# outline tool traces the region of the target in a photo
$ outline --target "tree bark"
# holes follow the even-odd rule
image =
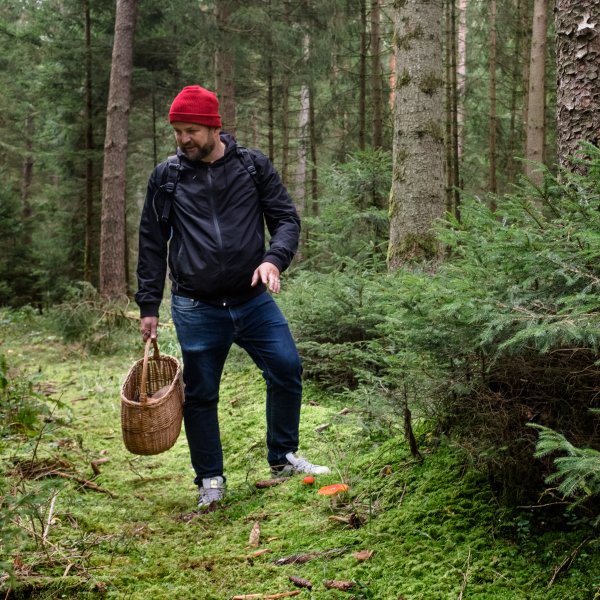
[[[359,149],[364,150],[366,146],[366,79],[367,49],[367,23],[366,0],[360,0],[360,21],[361,25],[360,38],[359,77],[359,89],[358,140],[358,145]]]
[[[527,133],[526,137],[525,172],[528,177],[537,184],[541,183],[542,175],[536,163],[542,163],[544,159],[545,131],[545,66],[548,14],[548,0],[535,0],[534,4],[529,79]]]
[[[104,156],[100,256],[100,274],[99,283],[100,293],[107,298],[117,298],[125,296],[127,292],[126,263],[126,238],[125,216],[126,168],[128,141],[128,124],[129,120],[134,39],[136,16],[136,0],[117,0],[116,5],[115,28],[109,89]]]
[[[396,56],[396,90],[394,106],[393,173],[390,201],[390,238],[388,252],[388,266],[391,271],[416,260],[440,258],[440,245],[432,229],[434,222],[444,213],[443,136],[443,78],[441,54],[441,25],[443,13],[442,3],[436,0],[407,0],[394,6],[394,49]]]
[[[383,94],[381,60],[380,5],[380,0],[371,0],[371,83],[373,112],[372,119],[372,134],[373,136],[372,145],[374,149],[381,148],[383,144],[383,125],[382,116]]]
[[[577,151],[580,141],[584,140],[598,146],[600,141],[600,0],[556,0],[555,11],[556,51],[558,88],[557,92],[558,158],[561,166],[579,172],[584,170],[582,166],[575,165],[572,158]]]
[[[497,36],[496,32],[497,10],[497,5],[496,0],[491,0],[490,5],[490,18],[489,67],[490,80],[489,95],[490,102],[489,123],[489,142],[488,146],[489,156],[489,191],[493,194],[497,193],[497,177],[496,173],[497,165],[497,145],[496,141],[497,135],[497,98],[496,94],[497,80],[497,63],[496,59],[497,51]]]
[[[84,0],[85,46],[85,150],[86,154],[85,165],[85,223],[83,269],[83,279],[87,282],[92,282],[92,250],[94,246],[93,224],[94,208],[94,168],[93,152],[94,148],[93,125],[92,75],[91,21],[89,0]]]
[[[236,110],[233,47],[229,39],[229,21],[232,11],[232,2],[228,0],[220,0],[216,5],[216,17],[220,40],[215,53],[216,92],[219,98],[221,114],[224,128],[235,137],[236,131]]]

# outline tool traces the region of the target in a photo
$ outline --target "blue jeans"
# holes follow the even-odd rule
[[[185,389],[184,421],[192,462],[196,475],[195,483],[200,485],[202,478],[223,475],[223,459],[218,416],[219,387],[225,361],[233,342],[243,348],[261,370],[266,383],[267,461],[272,465],[285,463],[285,453],[297,451],[302,387],[302,368],[300,358],[286,320],[274,300],[266,292],[242,304],[224,307],[209,305],[196,300],[176,295],[172,295],[172,315],[182,352]]]

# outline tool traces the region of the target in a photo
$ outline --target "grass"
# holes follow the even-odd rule
[[[199,515],[195,511],[196,494],[184,434],[170,451],[154,457],[131,456],[120,440],[120,383],[141,350],[135,331],[125,333],[117,351],[109,355],[89,355],[81,346],[59,342],[39,316],[2,312],[0,316],[0,354],[6,358],[10,381],[28,381],[36,398],[52,410],[27,432],[4,424],[0,441],[0,561],[15,574],[11,580],[1,576],[0,590],[4,598],[95,598],[224,600],[239,595],[300,590],[298,597],[317,600],[351,598],[426,600],[589,600],[600,598],[600,549],[596,530],[574,513],[550,513],[537,508],[510,510],[498,505],[485,477],[465,466],[462,452],[449,440],[435,440],[426,423],[418,424],[417,431],[424,462],[413,461],[400,431],[401,420],[390,419],[383,425],[359,406],[347,404],[350,397],[330,395],[307,383],[301,426],[301,449],[312,459],[331,465],[334,472],[308,487],[296,477],[279,486],[257,490],[255,481],[268,478],[264,444],[264,385],[258,372],[241,353],[234,352],[226,367],[221,393],[221,420],[228,486],[227,502],[215,512]],[[45,476],[37,480],[21,478],[14,467],[20,462],[25,465],[55,465],[111,493],[93,490],[72,479]],[[350,484],[349,494],[331,499],[317,495],[316,487],[340,481]],[[167,322],[160,333],[161,350],[167,354],[177,354],[173,333]],[[356,584],[350,592],[324,588],[325,580],[349,580]],[[314,555],[308,563],[277,565],[274,561],[296,555]],[[287,577],[300,576],[313,582],[313,591],[296,589]],[[258,547],[249,546],[250,532],[257,521],[261,529]],[[372,551],[369,560],[357,560],[356,551]],[[90,463],[105,458],[96,477]],[[257,549],[271,551],[255,557]]]

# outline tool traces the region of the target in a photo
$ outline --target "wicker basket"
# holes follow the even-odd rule
[[[122,434],[125,446],[132,453],[142,455],[152,455],[166,451],[174,445],[180,433],[183,413],[183,385],[180,366],[176,358],[165,355],[161,356],[155,339],[147,341],[143,359],[138,360],[131,368],[121,388],[121,418]],[[149,357],[151,341],[154,346],[154,355]]]

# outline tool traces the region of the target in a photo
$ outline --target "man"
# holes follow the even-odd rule
[[[316,465],[296,455],[302,390],[301,362],[286,321],[270,294],[280,292],[280,275],[289,265],[298,246],[300,222],[292,201],[268,158],[258,151],[240,150],[232,136],[222,132],[218,101],[215,94],[199,86],[187,86],[177,95],[170,108],[169,117],[177,143],[177,161],[166,161],[157,166],[150,177],[139,231],[138,291],[135,296],[141,312],[140,329],[144,339],[157,337],[160,304],[168,265],[172,289],[172,315],[182,352],[185,389],[184,424],[200,494],[199,507],[205,507],[224,498],[225,483],[218,417],[219,386],[225,360],[233,342],[245,349],[262,372],[266,383],[267,458],[274,476],[295,473],[329,473],[328,467]],[[265,251],[265,221],[270,234],[269,248]],[[173,188],[170,171],[175,168],[178,176]]]

